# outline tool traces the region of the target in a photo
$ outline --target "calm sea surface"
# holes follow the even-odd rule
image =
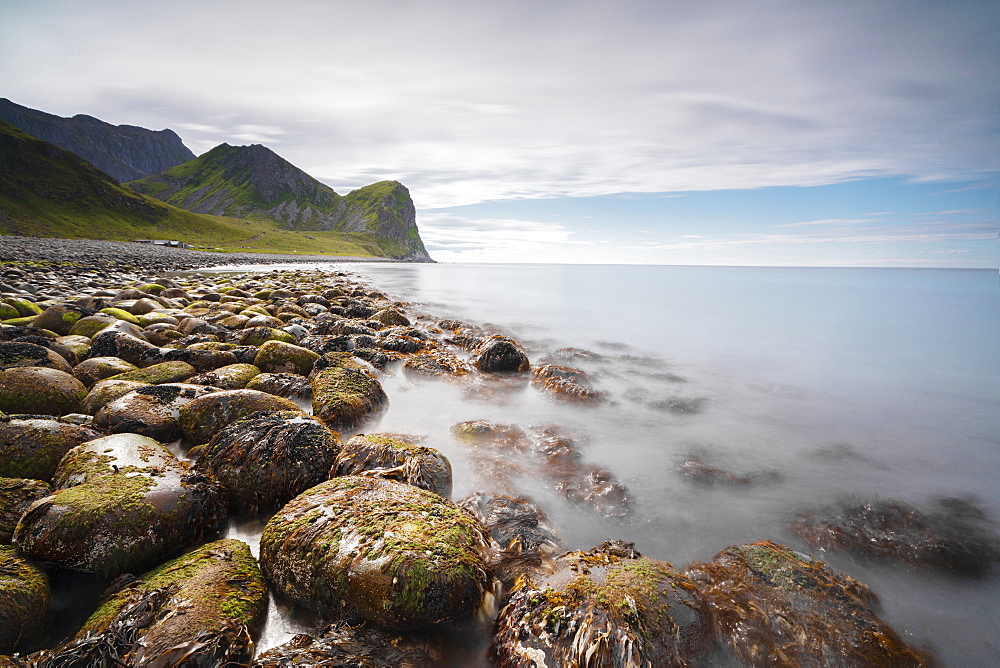
[[[467,449],[450,438],[449,427],[462,420],[481,419],[505,423],[563,425],[580,434],[584,460],[612,471],[628,488],[635,510],[627,521],[608,519],[562,500],[543,482],[529,477],[515,483],[547,511],[569,548],[590,548],[611,537],[633,541],[641,553],[679,565],[709,558],[726,546],[768,538],[816,554],[788,530],[797,512],[850,500],[897,499],[923,508],[942,496],[973,501],[995,521],[1000,519],[1000,286],[997,271],[959,270],[768,268],[572,265],[356,264],[338,266],[424,313],[497,326],[524,343],[533,362],[564,346],[596,352],[594,359],[564,363],[587,370],[611,401],[593,408],[554,404],[527,386],[500,396],[474,398],[457,383],[411,379],[396,370],[382,380],[391,403],[380,423],[366,430],[422,434],[453,461],[456,500],[484,485],[469,464]],[[869,585],[882,599],[882,616],[910,641],[933,650],[950,666],[997,665],[1000,647],[1000,575],[975,581],[817,552],[818,557]],[[751,486],[698,486],[678,475],[676,465],[692,453],[712,465],[739,473],[774,472],[777,476]],[[273,622],[263,644],[283,643],[296,624]],[[699,410],[678,414],[667,407],[680,399]]]

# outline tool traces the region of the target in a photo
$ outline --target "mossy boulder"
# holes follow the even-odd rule
[[[50,415],[62,415],[79,412],[87,392],[86,387],[78,380],[68,373],[56,369],[26,366],[0,370],[0,410],[12,413]]]
[[[267,341],[261,345],[254,363],[261,371],[269,373],[294,373],[302,375],[308,375],[312,369],[314,362],[320,358],[319,354],[300,346],[278,341]]]
[[[208,543],[136,578],[112,587],[105,595],[106,600],[84,625],[75,638],[52,650],[37,653],[31,657],[40,665],[121,666],[247,666],[253,653],[253,640],[260,631],[266,612],[267,600],[266,585],[248,546],[240,540],[227,539]]]
[[[8,478],[0,477],[0,545],[10,545],[14,530],[22,515],[35,500],[49,495],[52,491],[51,487],[44,481],[28,478]]]
[[[5,302],[16,310],[19,317],[23,317],[36,316],[42,313],[43,309],[30,300],[22,297],[9,296],[4,298]]]
[[[408,318],[396,309],[388,308],[376,312],[371,316],[371,320],[378,322],[385,326],[408,326],[411,324]]]
[[[279,319],[266,314],[259,314],[251,315],[246,311],[242,314],[250,316],[245,325],[246,329],[262,327],[280,329],[284,323]]]
[[[91,387],[101,380],[139,369],[136,365],[116,357],[92,357],[82,361],[73,368],[73,375],[86,386]]]
[[[42,570],[18,554],[14,548],[0,544],[0,653],[10,653],[20,649],[25,649],[37,639],[39,631],[44,625],[48,611],[50,596],[48,578]]]
[[[449,460],[436,449],[418,445],[384,434],[361,434],[353,437],[342,446],[331,474],[339,476],[356,475],[376,476],[394,480],[429,490],[447,498],[452,494],[452,470]]]
[[[147,366],[158,363],[169,362],[184,362],[189,364],[198,372],[211,371],[221,367],[241,362],[233,351],[192,349],[178,349],[166,347],[144,354],[140,366]]]
[[[227,390],[243,389],[257,376],[262,372],[253,364],[237,363],[220,367],[191,377],[186,381],[192,384],[209,385]]]
[[[314,373],[311,378],[312,386],[312,409],[315,416],[333,429],[340,429],[354,427],[371,418],[388,403],[388,398],[379,382],[365,369],[355,362],[345,362],[343,366],[331,366]]]
[[[162,442],[174,441],[181,437],[182,431],[178,420],[179,410],[186,404],[198,398],[221,390],[211,387],[178,383],[174,384],[148,385],[138,388],[106,404],[96,413],[93,423],[94,427],[108,433],[125,433],[129,432],[144,435]]]
[[[779,544],[766,540],[727,548],[716,555],[711,562],[693,565],[687,571],[707,602],[709,612],[721,641],[746,665],[787,666],[819,665],[872,666],[924,666],[930,663],[927,655],[905,643],[896,632],[875,615],[877,599],[867,586],[855,579],[831,569],[823,562]]]
[[[56,472],[53,494],[32,504],[15,530],[14,544],[32,558],[67,568],[111,577],[158,562],[220,527],[225,518],[225,510],[218,487],[213,481],[195,472],[157,441],[134,434],[116,434],[84,443],[67,453]]]
[[[208,443],[199,449],[196,468],[214,477],[223,488],[231,510],[241,513],[273,512],[302,492],[328,479],[340,448],[338,436],[320,422],[299,412],[281,411],[255,414],[237,421],[216,433]]]
[[[14,319],[21,317],[16,308],[13,306],[3,301],[0,301],[0,321],[4,321]]]
[[[92,338],[90,357],[117,357],[139,367],[149,366],[156,361],[145,363],[145,358],[160,348],[147,341],[136,336],[112,329],[106,329]]]
[[[260,375],[255,376],[246,384],[245,389],[251,389],[291,399],[299,399],[310,400],[312,395],[312,385],[309,379],[301,375],[284,373],[278,374],[261,373]]]
[[[86,316],[78,320],[69,331],[69,335],[75,335],[84,336],[90,339],[103,330],[118,321],[114,317],[106,314],[94,314],[96,315]]]
[[[47,308],[35,318],[32,326],[52,331],[59,335],[65,335],[69,334],[74,324],[83,317],[94,312],[89,309],[85,309],[81,307],[65,304],[57,304]]]
[[[268,341],[274,340],[292,344],[296,343],[295,337],[288,333],[276,328],[268,327],[254,327],[235,331],[230,334],[226,341],[242,346],[248,345],[255,346],[260,346]]]
[[[376,478],[349,476],[323,482],[292,500],[267,523],[261,536],[261,565],[267,579],[285,597],[325,615],[353,611],[379,627],[396,630],[418,629],[447,619],[469,616],[480,608],[492,588],[492,577],[485,563],[489,542],[485,530],[472,516],[436,494],[398,482]]]
[[[136,316],[136,324],[141,324],[141,320],[139,316],[145,315],[162,308],[162,305],[158,302],[147,297],[136,300],[128,310],[131,315]]]
[[[94,415],[108,403],[125,395],[134,390],[147,386],[148,384],[139,382],[114,380],[100,380],[92,387],[83,401],[82,412],[88,415]]]
[[[91,340],[87,337],[75,335],[58,336],[55,340],[55,344],[69,351],[76,361],[85,360],[89,355],[91,344]],[[71,359],[65,355],[63,355],[72,365],[76,363]]]
[[[687,666],[700,664],[710,645],[710,624],[697,589],[687,578],[668,563],[641,557],[628,542],[609,541],[592,550],[570,552],[558,558],[552,574],[537,581],[527,578],[521,579],[497,619],[492,651],[498,665],[531,667],[540,665],[563,666]]]
[[[508,337],[496,335],[487,338],[478,344],[472,351],[470,362],[476,369],[483,373],[522,373],[529,370],[530,364],[528,357],[518,343]]]
[[[289,400],[266,393],[246,389],[218,391],[198,398],[180,407],[178,414],[178,419],[185,441],[192,445],[207,443],[218,431],[242,418],[261,411],[282,411],[301,412],[298,406]]]
[[[55,369],[67,373],[72,373],[72,368],[66,359],[47,347],[33,343],[19,342],[0,342],[0,370],[12,369],[19,367],[39,367]]]
[[[111,377],[108,379],[146,383],[151,384],[180,383],[195,375],[196,371],[191,364],[181,361],[169,361],[156,364],[140,369],[134,369]]]
[[[53,419],[27,418],[0,418],[0,477],[11,478],[32,478],[47,482],[51,480],[60,461],[69,450],[85,442],[100,437],[100,433],[90,428]]]
[[[100,313],[106,314],[116,319],[124,321],[134,325],[138,325],[139,321],[137,317],[124,308],[114,307],[108,307],[100,310]]]

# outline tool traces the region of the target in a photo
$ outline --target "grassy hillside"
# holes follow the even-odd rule
[[[383,248],[382,240],[366,233],[300,232],[283,229],[274,221],[242,220],[194,213],[174,207],[120,185],[105,174],[75,155],[31,136],[4,121],[0,121],[0,233],[42,237],[129,240],[140,238],[178,239],[195,245],[225,250],[252,250],[262,252],[373,256],[390,256],[397,248]]]

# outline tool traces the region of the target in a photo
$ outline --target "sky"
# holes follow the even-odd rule
[[[1000,267],[997,232],[1000,141],[1000,2],[940,0],[573,1],[218,1],[0,0],[0,97],[65,117],[82,112],[112,123],[174,129],[197,155],[218,144],[262,143],[341,193],[386,178],[407,185],[418,209],[418,225],[428,250],[438,261],[840,266]]]

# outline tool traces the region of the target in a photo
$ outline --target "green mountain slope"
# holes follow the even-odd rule
[[[236,146],[221,144],[199,157],[154,175],[128,183],[135,190],[181,208],[200,213],[227,216],[245,219],[274,221],[289,230],[367,234],[377,238],[386,255],[414,260],[429,260],[415,223],[415,209],[407,189],[396,181],[383,181],[351,192],[342,196],[262,145]]]
[[[397,246],[370,233],[316,232],[307,233],[283,229],[276,222],[263,220],[240,220],[196,213],[177,208],[118,184],[115,180],[74,154],[32,136],[0,119],[0,233],[42,237],[130,240],[141,238],[160,238],[177,239],[196,245],[230,250],[245,249],[253,251],[390,257]]]

